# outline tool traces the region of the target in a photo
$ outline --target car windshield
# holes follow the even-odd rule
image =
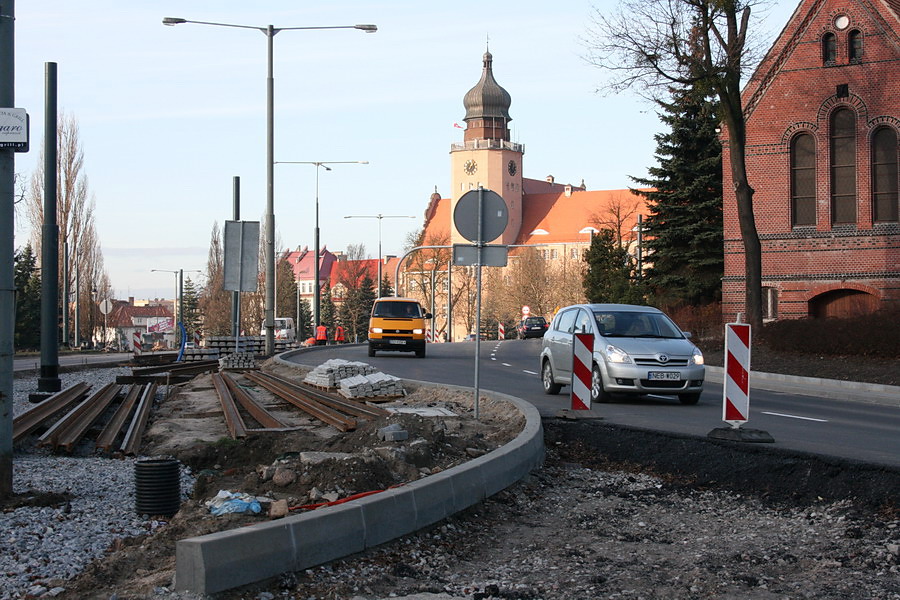
[[[659,338],[683,338],[682,332],[670,319],[661,313],[646,312],[595,311],[594,316],[600,334],[606,337],[636,337]]]
[[[393,318],[418,318],[422,316],[419,304],[414,302],[380,302],[375,305],[372,316],[376,317]]]
[[[530,317],[525,320],[525,325],[542,325],[545,323],[545,319],[542,317]]]

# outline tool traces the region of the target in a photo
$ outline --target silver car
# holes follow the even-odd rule
[[[541,378],[545,394],[557,394],[563,385],[570,385],[572,380],[573,333],[593,333],[591,402],[609,402],[611,394],[658,394],[677,395],[682,404],[697,404],[701,394],[705,375],[702,352],[689,340],[690,334],[684,332],[661,311],[653,307],[621,304],[583,304],[565,307],[557,313],[543,338],[540,359]]]

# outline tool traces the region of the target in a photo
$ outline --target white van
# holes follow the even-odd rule
[[[296,339],[296,331],[293,318],[287,317],[278,317],[274,319],[274,338],[278,340],[285,340],[289,342],[294,342]],[[265,325],[265,321],[262,322],[260,333],[261,337],[266,335]]]

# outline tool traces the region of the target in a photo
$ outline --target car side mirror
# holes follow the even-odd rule
[[[432,319],[433,316],[432,315],[430,312],[426,312],[424,318],[427,319]]]
[[[692,333],[690,332],[684,332],[684,331],[682,332],[685,337],[685,338],[689,339],[692,337]]]

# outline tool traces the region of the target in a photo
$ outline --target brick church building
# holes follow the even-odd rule
[[[900,223],[898,219],[898,136],[900,132],[900,0],[802,0],[743,92],[747,129],[747,168],[750,185],[755,189],[754,211],[762,248],[763,308],[766,319],[840,316],[870,312],[885,307],[900,305]],[[726,145],[723,156],[724,172],[725,272],[723,282],[723,313],[728,321],[744,310],[744,258]]]

